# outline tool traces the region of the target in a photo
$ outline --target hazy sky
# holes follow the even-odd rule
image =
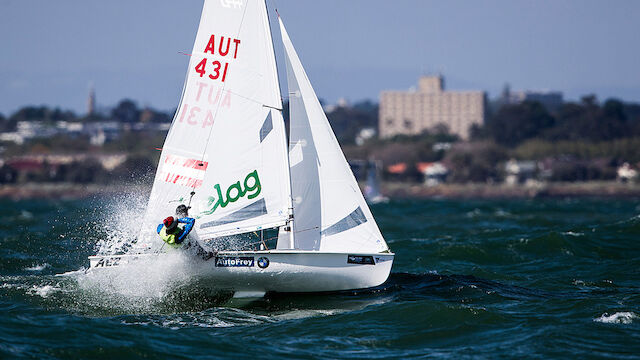
[[[610,96],[640,103],[640,1],[563,1],[493,1],[325,0],[267,0],[270,12],[277,6],[311,80],[319,96],[331,103],[343,96],[353,102],[367,98],[377,100],[380,91],[386,89],[405,89],[414,86],[420,73],[443,72],[448,89],[481,89],[496,97],[507,81],[513,89],[547,89],[563,91],[570,100],[587,93],[596,93],[601,100]],[[202,5],[202,0],[0,0],[0,112],[6,115],[27,104],[48,104],[85,112],[89,83],[94,82],[99,106],[112,106],[124,96],[162,110],[173,109],[178,102],[188,61],[179,51],[189,52],[193,45]],[[277,24],[272,18],[277,56],[282,56]]]

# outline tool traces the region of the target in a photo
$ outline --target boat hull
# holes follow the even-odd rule
[[[208,260],[198,260],[189,265],[193,267],[194,281],[201,287],[217,291],[254,292],[322,292],[369,288],[377,286],[385,282],[390,273],[394,257],[393,253],[328,253],[305,251],[279,251],[252,251],[246,252],[230,251],[220,252]],[[119,268],[152,258],[158,259],[168,254],[141,254],[139,255],[99,256],[90,257],[90,271],[98,271]]]

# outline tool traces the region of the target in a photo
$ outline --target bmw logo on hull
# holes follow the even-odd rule
[[[258,263],[258,267],[263,268],[263,269],[268,267],[269,265],[269,259],[265,257],[260,257],[258,260],[257,265]]]

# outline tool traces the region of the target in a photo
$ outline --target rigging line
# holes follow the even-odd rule
[[[212,125],[209,130],[206,143],[201,157],[201,163],[203,162],[206,154],[206,151],[208,147],[212,132],[214,126]],[[243,12],[241,20],[236,33],[236,38],[238,38],[241,29],[243,24],[247,9],[247,6],[244,6]],[[217,116],[220,105],[222,101],[218,101],[212,120],[215,124],[215,120]],[[224,94],[226,83],[223,82],[222,88],[221,90],[221,94]],[[192,189],[192,193],[194,193],[196,188],[195,183]],[[193,194],[191,195],[193,198]]]
[[[272,106],[264,104],[263,103],[263,102],[240,94],[232,91],[230,90],[226,90],[226,93],[229,94],[236,96],[263,106],[269,108],[275,109],[281,111],[283,109]],[[222,88],[220,98],[224,95],[225,90],[224,89],[224,84]]]
[[[264,104],[262,103],[264,102],[260,101],[244,96],[229,90],[225,91],[228,93],[247,100],[261,105],[265,107],[272,108],[278,110],[283,110],[281,109]]]

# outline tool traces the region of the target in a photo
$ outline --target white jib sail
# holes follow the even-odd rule
[[[286,223],[290,206],[290,185],[285,133],[281,112],[282,106],[270,28],[264,0],[231,1],[205,0],[201,18],[191,57],[180,104],[164,144],[148,205],[141,236],[145,239],[157,239],[155,227],[165,216],[173,215],[177,205],[189,203],[190,192],[194,191],[189,215],[196,218],[194,231],[200,239],[253,231],[282,225]]]
[[[290,112],[290,143],[289,148],[294,214],[295,247],[299,249],[332,252],[381,252],[389,249],[367,205],[330,125],[305,72],[283,24],[280,18],[280,28],[286,56]]]

